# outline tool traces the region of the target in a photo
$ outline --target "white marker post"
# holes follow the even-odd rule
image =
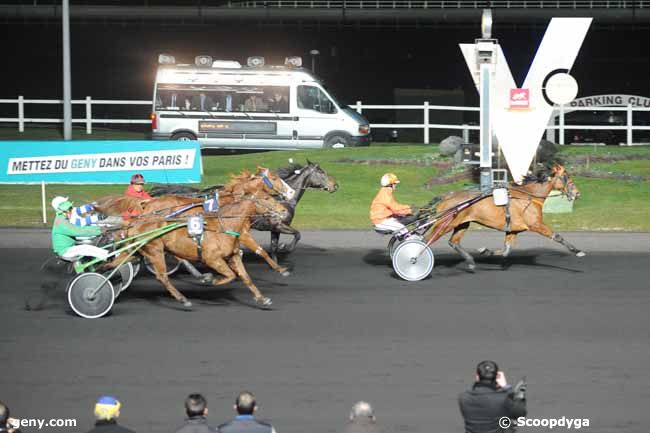
[[[475,40],[477,68],[479,75],[480,113],[480,187],[481,191],[486,191],[492,188],[492,138],[493,134],[492,127],[492,118],[491,111],[493,88],[492,82],[495,68],[496,58],[495,52],[498,45],[497,40],[491,38],[492,17],[491,10],[485,9],[482,16],[482,39]]]
[[[47,224],[46,202],[46,198],[45,183],[43,180],[41,183],[42,203],[42,210],[43,224]]]

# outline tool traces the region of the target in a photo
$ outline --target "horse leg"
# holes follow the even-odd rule
[[[209,283],[213,279],[213,275],[209,273],[203,274],[196,269],[197,268],[188,261],[189,260],[178,258],[179,261],[184,268],[194,277],[198,279],[203,283]]]
[[[278,245],[280,236],[280,232],[273,230],[271,232],[271,256],[273,260],[277,262],[278,260],[277,254],[278,252]]]
[[[253,294],[256,302],[257,303],[262,306],[269,306],[273,303],[270,298],[264,296],[255,285],[244,267],[242,259],[240,255],[236,253],[231,256],[228,261],[230,265],[231,269],[235,271],[240,278]]]
[[[272,259],[268,254],[254,239],[249,232],[245,232],[241,234],[239,239],[241,244],[245,246],[256,254],[262,257],[273,270],[279,273],[283,276],[289,276],[290,274],[287,268],[279,266],[277,262]]]
[[[578,257],[582,257],[587,254],[583,251],[578,249],[570,243],[565,240],[559,233],[553,231],[551,228],[540,222],[536,224],[531,225],[529,229],[534,232],[538,233],[555,241],[561,244]]]
[[[474,272],[476,266],[473,257],[460,245],[460,241],[469,227],[470,222],[465,222],[460,224],[453,229],[454,231],[449,241],[449,246],[453,248],[457,253],[463,257],[467,264],[469,272]]]
[[[168,278],[164,254],[164,250],[158,253],[154,253],[143,248],[142,254],[144,255],[154,269],[156,279],[161,282],[174,299],[182,303],[184,307],[189,309],[192,307],[192,303],[173,286]]]
[[[232,281],[236,278],[236,274],[231,269],[223,258],[224,257],[208,258],[204,257],[204,263],[216,271],[224,277],[218,279],[214,279],[210,282],[214,285],[217,286],[226,284]],[[235,255],[240,256],[237,252]]]
[[[287,246],[281,244],[280,248],[283,252],[290,253],[294,251],[298,242],[301,238],[300,232],[289,225],[282,223],[276,226],[280,233],[291,235],[293,236],[293,241]]]
[[[484,247],[479,248],[478,251],[481,256],[487,257],[496,256],[500,256],[506,259],[512,250],[517,233],[511,232],[507,232],[505,237],[504,244],[504,248],[494,251]]]

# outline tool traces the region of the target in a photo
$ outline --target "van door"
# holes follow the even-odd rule
[[[321,148],[326,135],[330,132],[345,129],[344,117],[339,109],[329,96],[320,88],[315,85],[298,85],[296,92],[297,113],[299,120],[296,124],[296,130],[300,147],[308,147]]]

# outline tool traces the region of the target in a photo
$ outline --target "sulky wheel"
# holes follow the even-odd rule
[[[181,265],[179,259],[175,256],[166,252],[165,255],[165,260],[167,272],[166,273],[167,275],[171,275],[178,271]],[[144,263],[147,269],[151,274],[155,275],[155,271],[152,265],[145,259]]]
[[[388,248],[390,257],[392,258],[397,248],[404,240],[403,238],[399,238],[396,236],[392,236],[388,244]],[[420,241],[424,240],[423,236],[416,234],[412,234],[407,237],[407,239],[421,240]]]
[[[134,277],[138,275],[141,269],[142,265],[142,260],[144,260],[140,257],[138,257],[138,259],[136,261],[132,262],[133,269],[133,273]]]
[[[80,274],[73,278],[68,285],[67,291],[69,304],[73,311],[78,315],[85,318],[92,319],[102,317],[110,311],[113,305],[115,296],[114,288],[109,280],[104,276],[97,273],[89,272]]]
[[[426,243],[420,240],[412,239],[407,239],[398,245],[392,257],[393,267],[398,276],[407,281],[419,281],[427,277],[431,272],[434,266],[434,257],[433,253]]]
[[[110,281],[113,286],[116,298],[132,283],[135,273],[134,268],[131,262],[126,262],[120,266],[110,279]],[[112,271],[108,271],[103,274],[107,277]]]

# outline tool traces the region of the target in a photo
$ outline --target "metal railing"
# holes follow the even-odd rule
[[[554,119],[558,119],[556,124],[547,125],[547,137],[551,137],[554,131],[559,131],[558,144],[565,144],[565,131],[574,130],[626,130],[626,145],[633,145],[633,131],[650,131],[650,126],[633,125],[634,112],[650,112],[650,108],[636,107],[629,105],[625,107],[582,107],[560,106],[556,108]],[[479,112],[479,107],[430,105],[426,100],[422,105],[370,105],[358,100],[353,107],[359,114],[363,114],[364,110],[418,110],[422,112],[423,123],[371,123],[370,127],[374,129],[388,128],[393,129],[421,129],[423,133],[423,143],[430,144],[430,129],[447,130],[461,130],[464,139],[469,140],[469,130],[479,130],[479,126],[465,123],[453,124],[431,123],[430,111],[460,111],[466,113]],[[93,105],[131,105],[152,106],[152,101],[134,100],[94,100],[89,96],[82,100],[73,100],[72,104],[84,104],[86,108],[85,118],[74,118],[72,123],[81,123],[86,125],[86,134],[92,134],[92,124],[151,124],[151,119],[125,119],[93,118]],[[626,125],[580,125],[566,124],[566,114],[574,111],[593,111],[626,112]],[[24,114],[24,104],[62,104],[63,100],[29,99],[20,96],[16,99],[0,99],[0,104],[17,104],[17,117],[0,118],[0,123],[17,123],[19,132],[24,132],[25,123],[63,123],[63,118],[27,118]]]
[[[77,105],[85,105],[85,118],[73,118],[72,123],[86,123],[86,134],[92,134],[92,124],[146,124],[151,123],[150,119],[145,120],[137,119],[115,119],[93,118],[93,105],[145,105],[152,106],[152,101],[124,100],[94,100],[88,95],[84,100],[72,100],[71,103]],[[63,100],[35,99],[25,99],[22,95],[15,99],[0,99],[0,104],[17,104],[17,118],[0,118],[0,123],[18,123],[18,132],[24,132],[24,127],[25,123],[63,123],[63,118],[25,118],[25,104],[63,104]]]
[[[650,8],[650,1],[625,1],[603,0],[590,1],[586,0],[570,1],[549,0],[545,1],[510,1],[506,0],[494,1],[450,1],[412,0],[252,0],[246,1],[228,2],[227,8],[296,8],[335,9],[339,8],[356,9],[470,9],[483,8],[506,9],[629,9],[633,8],[638,9]]]

